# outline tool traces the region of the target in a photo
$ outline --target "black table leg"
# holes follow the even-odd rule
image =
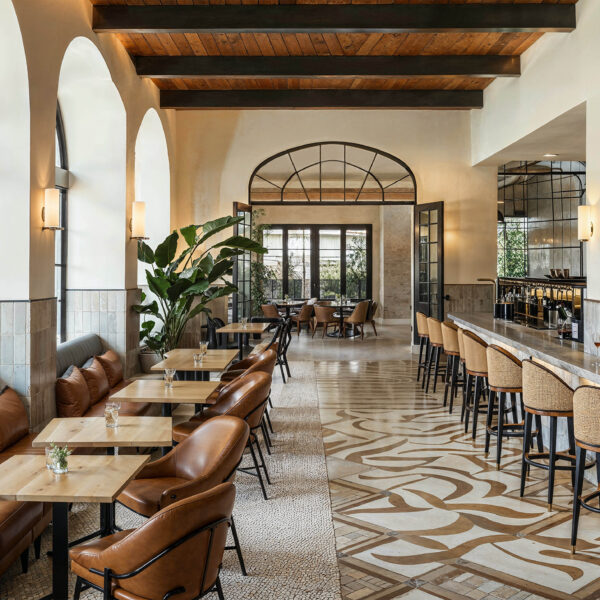
[[[68,555],[68,509],[69,503],[63,502],[55,502],[52,506],[52,593],[40,600],[68,600],[68,580],[69,576]]]
[[[210,372],[206,371],[201,371],[200,374],[201,377],[201,381],[209,381],[210,379]],[[198,413],[202,412],[204,408],[204,404],[197,404],[199,403],[195,404],[195,412]]]
[[[238,342],[238,351],[239,349],[238,355],[238,359],[241,361],[243,358],[243,350],[244,334],[240,332],[238,334],[237,332]]]
[[[171,417],[172,415],[172,407],[171,403],[164,403],[166,402],[162,403],[162,416],[165,417]],[[167,447],[163,447],[161,450],[162,456],[165,456],[170,450],[171,449]]]

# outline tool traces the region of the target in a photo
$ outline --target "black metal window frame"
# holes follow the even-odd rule
[[[319,234],[321,230],[340,230],[340,293],[345,296],[347,287],[346,274],[346,260],[347,256],[346,237],[348,230],[366,230],[367,269],[366,298],[372,299],[372,224],[340,224],[332,223],[330,224],[269,224],[269,230],[282,230],[282,297],[289,295],[289,282],[287,277],[289,261],[288,234],[290,230],[309,230],[311,242],[310,249],[310,257],[311,297],[320,298],[320,259]]]
[[[237,322],[241,317],[251,317],[251,266],[252,258],[250,252],[246,251],[241,255],[236,257],[234,261],[233,274],[233,282],[238,287],[238,291],[234,293],[232,299],[231,316],[232,322]],[[233,215],[236,217],[244,216],[244,220],[234,226],[234,235],[239,235],[247,238],[251,238],[252,228],[252,212],[250,206],[242,203],[233,202]]]
[[[63,229],[60,232],[60,246],[57,251],[55,247],[55,278],[58,272],[60,281],[54,286],[57,294],[57,308],[60,326],[57,332],[57,338],[62,342],[66,340],[67,328],[66,292],[67,280],[68,234],[68,188],[58,184],[55,187],[60,190],[60,225]],[[56,137],[59,154],[58,159],[58,166],[62,169],[68,172],[68,158],[65,131],[60,105],[57,102],[56,119]]]
[[[564,225],[569,222],[576,231],[577,223],[577,212],[570,209],[568,218],[564,216],[564,203],[577,201],[577,205],[585,204],[586,186],[586,163],[581,161],[545,161],[536,163],[521,162],[518,166],[502,165],[498,172],[499,179],[509,177],[516,174],[536,179],[534,183],[538,186],[549,181],[551,190],[550,196],[543,196],[536,192],[535,197],[519,198],[506,198],[506,190],[511,187],[532,185],[530,180],[519,181],[499,187],[499,195],[504,205],[504,213],[499,212],[499,224],[503,224],[504,248],[498,248],[498,252],[506,252],[506,233],[510,226],[516,226],[519,219],[524,235],[524,250],[525,276],[531,276],[530,267],[532,253],[546,250],[555,251],[574,251],[579,254],[579,276],[585,276],[583,243],[578,241],[574,244],[565,242]],[[552,242],[539,246],[532,246],[530,242],[531,232],[537,225],[552,225],[553,235]],[[540,201],[552,201],[552,217],[547,219],[539,218],[539,209]],[[579,182],[578,189],[569,188],[565,189],[563,185],[564,179],[570,177]],[[561,244],[556,244],[555,239],[559,230]],[[517,216],[516,206],[522,203],[522,209]],[[512,216],[507,209],[508,203],[512,203]],[[556,213],[556,203],[560,203],[560,215]],[[499,276],[511,276],[506,273],[498,273]]]
[[[291,148],[278,153],[262,161],[254,170],[249,180],[248,195],[250,205],[304,205],[308,204],[329,205],[416,205],[417,187],[415,176],[407,164],[393,155],[375,148],[351,142],[331,141],[326,141],[307,144]],[[322,184],[323,165],[327,163],[334,163],[343,164],[343,182],[344,196],[343,200],[335,201],[323,199],[324,191]],[[283,185],[279,185],[260,175],[259,171],[271,162],[285,155],[289,157],[292,169]],[[398,164],[406,173],[390,184],[384,185],[380,180],[371,170],[378,156],[384,157]],[[280,201],[268,201],[252,200],[252,186],[256,177],[280,190]],[[319,201],[311,201],[301,177],[301,173],[319,165]],[[407,178],[412,180],[413,200],[385,200],[386,190]],[[346,171],[348,165],[361,171],[365,174],[355,200],[346,199]],[[319,147],[319,160],[297,170],[291,153],[314,147]],[[346,154],[349,147],[372,152],[374,157],[368,170],[347,160]],[[382,200],[378,201],[360,201],[359,197],[369,177],[373,178],[380,187]],[[284,200],[285,189],[296,176],[307,199],[300,201],[294,201]],[[339,145],[343,147],[344,160],[334,159],[322,160],[322,148],[329,145]]]

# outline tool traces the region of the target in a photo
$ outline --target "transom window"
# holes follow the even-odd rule
[[[267,301],[276,300],[289,296],[295,299],[304,299],[315,297],[322,299],[332,299],[339,295],[359,299],[371,298],[372,279],[371,236],[371,225],[273,225],[263,232],[263,244],[269,251],[263,257],[266,275],[263,287]]]
[[[310,203],[331,204],[415,204],[416,185],[414,176],[405,163],[393,156],[378,150],[357,144],[340,142],[326,142],[306,145],[284,151],[262,162],[255,170],[250,180],[249,189],[249,204],[305,204]]]

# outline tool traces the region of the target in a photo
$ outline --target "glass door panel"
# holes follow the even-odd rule
[[[288,250],[288,295],[292,298],[299,299],[310,298],[311,270],[311,234],[310,229],[290,229],[288,232],[288,242],[287,246]]]
[[[367,297],[367,279],[368,275],[367,264],[367,231],[364,229],[347,229],[345,238],[346,278],[346,295],[351,298],[364,299]]]
[[[233,280],[234,284],[238,287],[238,292],[233,294],[230,318],[233,322],[237,322],[240,318],[245,317],[249,318],[251,315],[251,295],[250,291],[251,263],[251,253],[246,251],[241,255],[237,256],[234,263]],[[251,239],[252,219],[252,214],[249,206],[239,203],[234,203],[234,216],[242,217],[242,221],[235,225],[235,229],[234,234]]]
[[[332,299],[341,293],[341,244],[342,234],[341,229],[319,229],[319,297],[322,299]]]
[[[267,253],[263,255],[264,278],[263,287],[263,291],[265,298],[268,302],[283,299],[283,229],[270,228],[263,231],[263,246],[267,249]]]
[[[415,271],[416,275],[415,286],[415,311],[443,320],[444,316],[443,299],[443,202],[419,205],[415,206]]]

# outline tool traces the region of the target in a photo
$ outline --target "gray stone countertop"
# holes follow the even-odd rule
[[[558,338],[556,330],[538,330],[508,321],[493,318],[491,313],[449,313],[447,317],[458,325],[469,329],[483,337],[487,337],[512,347],[532,357],[600,385],[600,369],[596,366],[597,357],[583,352],[583,344]]]

